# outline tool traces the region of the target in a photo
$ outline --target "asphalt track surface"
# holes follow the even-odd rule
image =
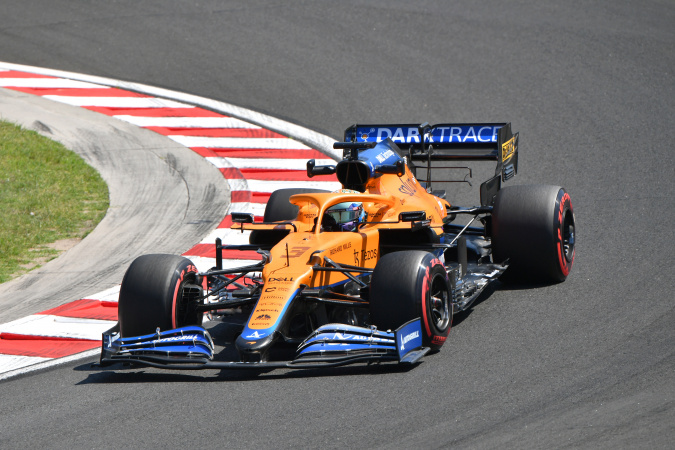
[[[574,269],[566,283],[529,289],[496,289],[458,318],[444,349],[410,371],[357,367],[321,372],[163,372],[152,370],[100,371],[80,362],[2,382],[0,437],[2,448],[158,446],[294,447],[561,448],[668,448],[675,438],[675,315],[673,296],[675,159],[671,144],[675,91],[675,5],[671,2],[404,2],[131,2],[4,1],[0,18],[0,60],[140,82],[200,95],[257,110],[338,138],[351,123],[510,121],[521,134],[519,172],[513,183],[547,183],[565,186],[573,198],[579,239]]]

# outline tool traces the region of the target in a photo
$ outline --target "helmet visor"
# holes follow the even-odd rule
[[[338,224],[342,224],[352,222],[358,220],[361,214],[362,208],[360,203],[341,203],[334,206],[327,210],[326,214],[332,217]]]

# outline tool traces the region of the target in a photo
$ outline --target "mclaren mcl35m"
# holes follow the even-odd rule
[[[491,282],[548,283],[564,281],[571,270],[575,252],[575,221],[570,196],[562,187],[543,185],[501,187],[518,172],[518,133],[512,134],[510,123],[485,123],[477,124],[441,124],[353,125],[345,131],[344,141],[333,144],[345,156],[335,165],[316,165],[313,159],[307,162],[307,177],[335,175],[343,187],[336,192],[307,189],[283,189],[272,193],[260,223],[250,214],[232,212],[233,229],[250,231],[249,244],[232,246],[216,240],[216,266],[202,273],[185,257],[157,254],[140,256],[129,266],[120,288],[118,323],[103,335],[101,365],[125,363],[175,369],[224,368],[315,368],[362,362],[414,363],[430,351],[438,351],[446,341],[454,314],[467,309]],[[478,160],[496,162],[495,174],[480,185],[480,205],[461,207],[448,202],[444,191],[432,190],[433,173],[444,164]],[[258,252],[262,261],[242,267],[223,268],[222,249]]]

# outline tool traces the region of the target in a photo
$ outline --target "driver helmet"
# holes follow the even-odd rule
[[[322,225],[325,231],[353,231],[363,219],[365,214],[363,208],[362,203],[358,202],[343,202],[330,207],[326,211],[322,221]]]

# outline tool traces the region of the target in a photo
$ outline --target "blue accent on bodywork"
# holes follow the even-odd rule
[[[302,356],[310,353],[343,352],[348,352],[358,350],[366,350],[396,353],[396,343],[394,333],[380,331],[375,328],[367,328],[342,324],[328,324],[317,328],[298,348],[298,356]]]
[[[396,343],[400,361],[404,356],[414,350],[421,348],[423,343],[422,340],[422,328],[420,319],[415,319],[408,322],[400,327],[396,330]]]
[[[280,313],[278,318],[274,325],[266,329],[251,329],[246,324],[241,334],[245,339],[253,341],[254,340],[259,340],[267,337],[274,333],[278,326],[281,320],[285,315],[287,311],[294,299],[298,294],[300,290],[298,288],[292,295],[290,300],[285,305]],[[322,286],[318,286],[314,289],[331,289],[351,281],[348,279],[330,285]],[[369,274],[361,274],[356,277],[359,278]],[[255,312],[255,308],[252,313]]]
[[[401,159],[402,159],[398,152],[400,151],[391,140],[386,139],[378,143],[375,147],[367,149],[360,150],[358,154],[358,161],[366,166],[367,173],[363,174],[363,181],[375,177],[378,166],[389,165],[394,165]],[[342,161],[338,163],[338,167],[343,164],[353,164],[353,160],[348,161]],[[340,172],[338,169],[338,178],[340,178]]]
[[[425,139],[425,143],[444,143],[448,144],[455,143],[496,143],[498,139],[498,131],[504,124],[441,124],[429,128]],[[396,144],[420,143],[420,131],[418,126],[367,126],[357,127],[356,132],[357,142],[379,142],[389,138]]]
[[[379,165],[393,165],[401,158],[390,144],[387,141],[379,142],[378,145],[370,149],[363,150],[359,153],[358,158],[361,161],[367,162],[371,167],[375,167]]]
[[[265,338],[269,336],[276,331],[278,327],[280,322],[285,315],[289,307],[297,295],[300,289],[296,289],[292,294],[282,309],[275,323],[270,327],[266,329],[252,329],[248,327],[248,323],[249,319],[241,334],[245,339],[250,340],[257,340]],[[253,311],[251,314],[255,314],[255,307]]]
[[[417,337],[410,334],[421,333],[421,322],[417,319],[400,327],[395,333],[379,331],[374,327],[367,328],[340,324],[328,324],[318,328],[298,349],[297,357],[290,361],[252,362],[234,361],[213,361],[213,344],[209,333],[201,327],[187,327],[139,337],[120,338],[118,325],[103,334],[101,365],[108,365],[117,362],[125,362],[155,367],[185,369],[217,368],[224,369],[268,368],[313,368],[337,366],[361,362],[382,361],[397,361],[402,364],[414,364],[430,350],[426,347],[418,347]]]
[[[395,351],[395,346],[391,345],[392,346],[365,344],[342,343],[330,342],[320,342],[322,343],[313,344],[303,349],[299,354],[299,356],[303,356],[312,353],[348,352],[362,350],[370,350],[374,351],[377,350],[386,351],[388,350]]]
[[[189,326],[141,336],[121,338],[119,334],[109,335],[104,335],[103,344],[103,350],[119,357],[128,357],[153,354],[170,356],[193,357],[204,357],[212,360],[214,349],[213,342],[209,333],[205,329],[195,326]]]

